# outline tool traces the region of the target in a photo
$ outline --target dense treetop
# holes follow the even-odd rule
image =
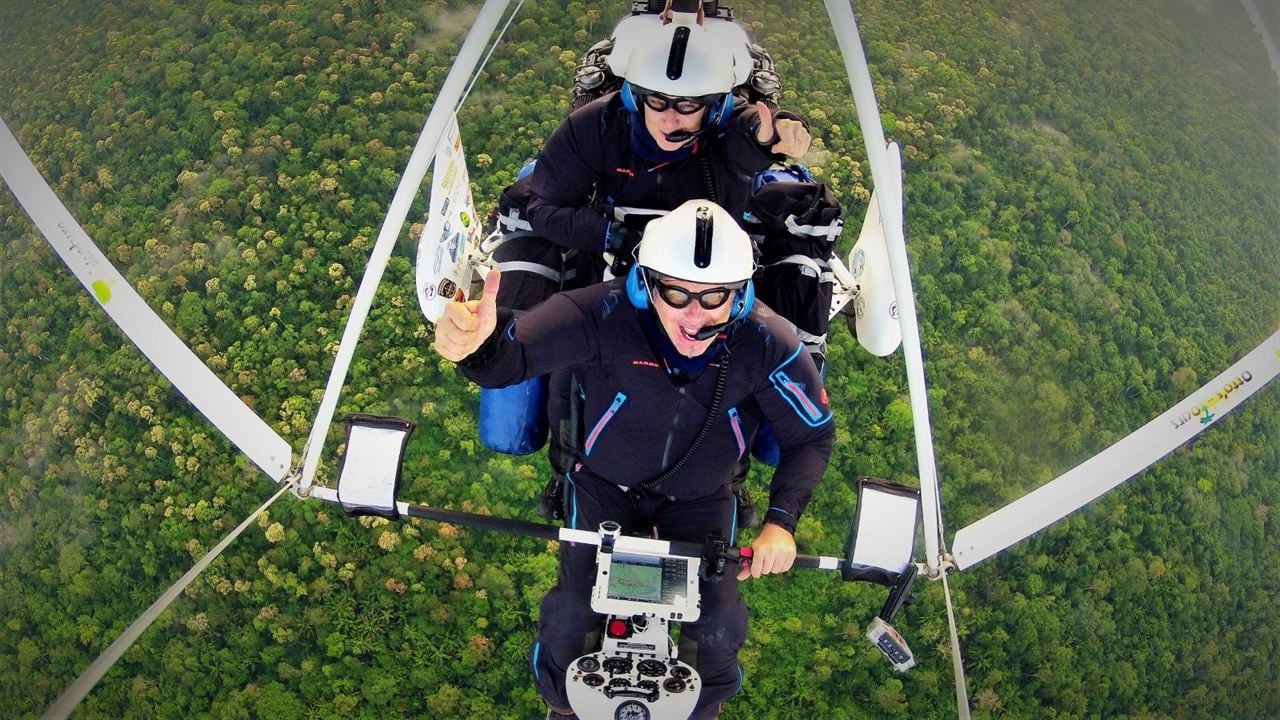
[[[949,534],[1092,455],[1177,402],[1280,327],[1280,280],[1273,260],[1280,235],[1280,85],[1242,6],[1181,0],[1153,4],[879,0],[856,6],[888,136],[903,146],[909,235]],[[89,235],[186,342],[296,449],[305,441],[364,265],[413,143],[477,5],[453,0],[303,0],[255,3],[118,0],[114,2],[0,3],[0,114]],[[529,718],[541,715],[526,663],[540,596],[555,579],[555,557],[544,544],[425,522],[356,520],[325,504],[284,498],[193,585],[90,694],[77,717],[354,717]],[[167,586],[271,493],[270,484],[177,395],[74,282],[5,189],[0,196],[0,701],[12,717],[35,717]],[[1280,510],[1280,404],[1272,387],[1187,449],[1067,521],[954,579],[976,717],[1280,717]],[[749,585],[753,632],[743,655],[747,682],[725,718],[943,717],[955,712],[941,591],[925,582],[898,622],[921,666],[899,677],[861,636],[885,590],[798,571]],[[406,457],[404,500],[529,519],[547,471],[544,458],[495,455],[474,441],[475,390],[434,353],[412,289],[412,254],[427,203],[423,188],[379,293],[338,410],[404,415],[418,424]],[[512,24],[459,113],[478,205],[484,212],[569,109],[571,73],[583,50],[608,33],[625,3],[530,2]],[[836,324],[827,381],[839,424],[836,457],[798,536],[804,552],[840,555],[858,475],[915,483],[910,411],[900,361],[872,359]],[[772,52],[784,80],[784,104],[810,118],[816,141],[808,162],[848,208],[843,248],[851,247],[872,185],[846,77],[820,2],[735,4],[753,38]],[[335,424],[321,482],[332,482],[342,430]],[[755,469],[752,488],[763,502],[768,473]]]

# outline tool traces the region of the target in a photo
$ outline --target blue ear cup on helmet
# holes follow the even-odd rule
[[[632,112],[639,112],[639,102],[634,92],[633,87],[629,81],[624,81],[619,91],[620,96],[623,104],[626,109]]]
[[[629,302],[638,310],[649,309],[649,295],[646,278],[641,266],[637,264],[632,266],[628,274],[626,282],[626,291]]]
[[[733,93],[724,93],[718,105],[713,106],[709,106],[706,122],[708,127],[712,127],[717,129],[725,127],[728,123],[732,115],[734,107]]]
[[[734,305],[729,320],[731,322],[736,321],[747,316],[754,305],[755,299],[754,283],[749,279],[741,291],[735,296]]]

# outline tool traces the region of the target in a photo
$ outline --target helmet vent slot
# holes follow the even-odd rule
[[[694,265],[701,269],[705,269],[711,264],[712,250],[712,243],[714,231],[714,221],[709,208],[705,206],[699,206],[696,213],[696,223],[694,253]]]
[[[690,36],[690,28],[681,26],[675,30],[666,68],[666,77],[670,80],[677,80],[682,76],[686,52]]]

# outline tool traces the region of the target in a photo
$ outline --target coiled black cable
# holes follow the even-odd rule
[[[657,493],[661,486],[679,472],[706,438],[715,422],[723,398],[729,367],[729,354],[727,346],[721,358],[711,404],[706,418],[697,435],[685,453],[671,466],[660,475],[642,483],[641,487],[644,491]]]

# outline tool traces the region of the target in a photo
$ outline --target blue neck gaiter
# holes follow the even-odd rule
[[[655,311],[651,308],[637,311],[647,340],[662,361],[668,373],[673,379],[690,380],[697,377],[708,365],[720,355],[724,348],[724,340],[713,342],[703,354],[692,358],[680,354],[660,325]]]
[[[637,155],[652,165],[661,165],[677,161],[689,157],[695,153],[698,145],[698,140],[693,140],[672,151],[666,151],[659,148],[656,142],[645,126],[642,113],[638,111],[628,111],[631,128],[630,138],[632,151]]]

